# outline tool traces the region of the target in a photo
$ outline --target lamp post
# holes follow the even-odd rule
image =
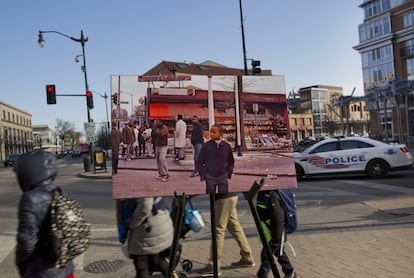
[[[56,31],[40,31],[39,29],[39,37],[38,42],[39,46],[43,48],[45,44],[45,39],[44,41],[43,34],[46,33],[55,33],[70,39],[81,44],[82,48],[82,55],[79,55],[76,57],[82,56],[83,58],[83,64],[81,68],[84,74],[85,84],[85,93],[89,91],[88,83],[87,78],[86,64],[85,51],[85,44],[88,40],[88,38],[84,36],[82,29],[81,31],[81,35],[79,39],[75,38],[72,37],[60,32]],[[91,122],[90,115],[90,109],[87,105],[87,114],[88,122]]]

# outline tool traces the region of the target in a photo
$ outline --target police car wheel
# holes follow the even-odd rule
[[[304,171],[302,167],[299,165],[295,164],[295,167],[296,177],[298,181],[301,180],[304,175]]]
[[[372,178],[383,178],[387,176],[388,174],[389,168],[388,164],[385,161],[377,159],[368,163],[366,170],[367,174]]]

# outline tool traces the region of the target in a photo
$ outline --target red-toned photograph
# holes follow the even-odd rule
[[[112,171],[113,199],[120,199],[138,197],[171,196],[184,194],[191,195],[232,192],[248,192],[253,184],[262,182],[261,190],[297,187],[284,81],[284,76],[264,76],[220,75],[202,76],[186,74],[172,76],[153,75],[135,76],[111,76],[112,122]]]

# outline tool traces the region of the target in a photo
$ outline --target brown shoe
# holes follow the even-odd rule
[[[196,271],[195,272],[201,277],[213,277],[214,275],[214,270],[212,266],[211,265],[207,265],[207,266],[203,268]],[[221,276],[221,273],[219,269],[218,272],[218,276]]]
[[[235,268],[252,267],[256,266],[255,265],[255,263],[256,262],[242,259],[237,262],[235,262],[231,263],[231,266]]]

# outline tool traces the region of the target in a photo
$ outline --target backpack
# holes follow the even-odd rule
[[[289,189],[278,189],[277,192],[279,196],[282,201],[285,215],[284,222],[285,230],[286,234],[290,234],[296,231],[298,227],[298,223],[296,209],[296,205],[295,194]]]
[[[282,206],[284,211],[284,229],[286,234],[290,234],[296,231],[298,227],[296,208],[295,194],[289,189],[279,189],[275,190],[280,198],[282,202]],[[272,199],[270,195],[272,191],[267,192],[259,192],[258,198],[257,202],[259,206],[264,206],[268,208],[272,208]],[[271,217],[270,212],[264,217],[267,218]]]
[[[64,268],[72,259],[86,251],[90,244],[91,228],[89,223],[87,223],[82,209],[80,205],[77,201],[73,200],[62,194],[61,188],[59,188],[52,190],[52,201],[50,206],[51,228],[51,241],[52,253],[56,262],[55,264],[57,268]]]

